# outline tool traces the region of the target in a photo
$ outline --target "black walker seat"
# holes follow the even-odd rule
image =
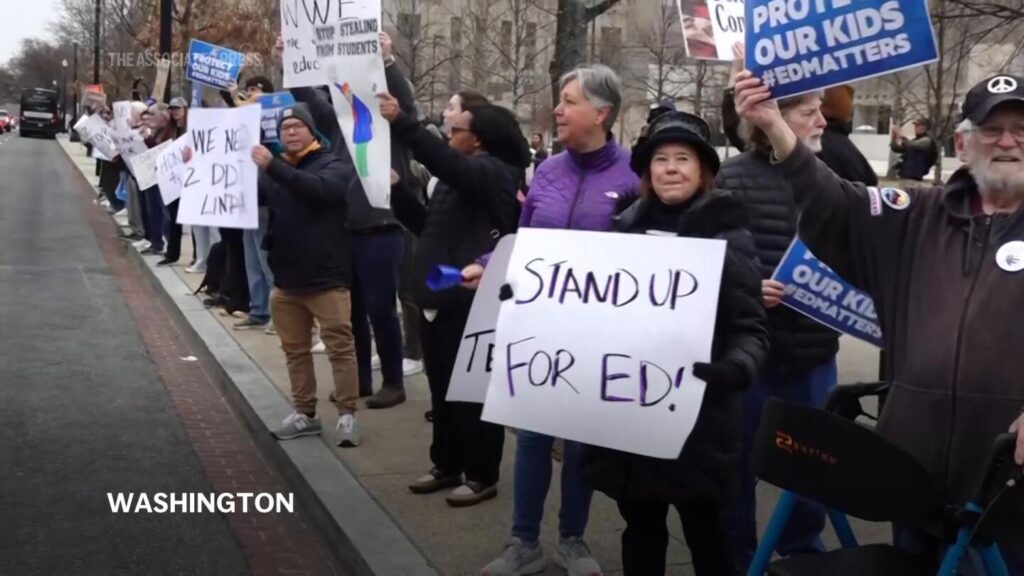
[[[785,490],[798,494],[844,514],[875,522],[891,522],[916,527],[938,536],[942,533],[944,504],[937,494],[925,469],[910,455],[887,441],[871,430],[844,418],[815,408],[770,399],[766,404],[753,449],[753,469],[759,478]],[[902,576],[935,575],[935,563],[885,545],[880,544],[793,557],[770,563],[768,574],[780,576],[898,575]]]

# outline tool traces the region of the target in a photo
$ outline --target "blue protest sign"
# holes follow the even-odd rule
[[[872,299],[868,294],[850,285],[826,265],[815,257],[801,240],[796,238],[774,273],[773,278],[786,286],[783,304],[829,327],[879,347],[883,347],[883,337]]]
[[[937,49],[926,0],[746,0],[746,67],[763,80],[776,98],[800,94],[937,61]]]
[[[281,113],[285,108],[294,104],[295,100],[290,92],[279,92],[262,95],[259,100],[262,110],[261,123],[262,143],[275,143],[279,142],[279,136],[277,132],[277,128]]]
[[[236,82],[241,71],[245,58],[245,54],[198,40],[192,39],[190,45],[189,56],[186,75],[188,80],[201,83],[225,91],[231,83]]]

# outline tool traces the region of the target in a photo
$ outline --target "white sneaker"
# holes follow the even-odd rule
[[[119,211],[114,213],[113,216],[116,217],[122,217],[127,215],[127,211],[126,208],[123,208]]]
[[[319,340],[316,344],[312,346],[311,351],[314,354],[326,354],[327,350],[326,351],[326,346],[323,340]]]
[[[151,246],[151,242],[145,239],[142,239],[132,243],[132,246],[139,250],[143,250]]]
[[[272,432],[275,437],[282,440],[288,440],[309,435],[319,435],[322,430],[321,422],[319,418],[311,418],[300,412],[295,412],[284,419],[280,428],[277,429]]]
[[[481,576],[511,576],[530,575],[544,572],[547,568],[547,561],[544,556],[543,551],[539,543],[528,545],[518,538],[512,538],[506,546],[501,556],[484,567],[480,572]]]
[[[371,369],[376,370],[380,369],[381,365],[381,361],[379,355],[374,354],[371,358]]]
[[[336,428],[338,435],[337,446],[344,447],[358,447],[361,441],[361,436],[358,424],[353,414],[345,414],[340,416]]]
[[[409,359],[403,359],[403,375],[407,377],[417,374],[423,371],[423,363],[420,361]]]
[[[555,563],[567,571],[569,576],[602,576],[602,570],[587,546],[581,538],[576,537],[567,539],[560,539],[554,557]]]
[[[186,267],[184,271],[188,274],[202,274],[206,272],[206,268],[204,264],[204,266],[191,265],[193,266]]]

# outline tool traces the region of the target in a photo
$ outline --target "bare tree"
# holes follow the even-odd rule
[[[473,50],[472,82],[475,88],[486,91],[518,112],[524,103],[537,101],[534,97],[547,91],[547,84],[537,75],[537,65],[541,57],[553,43],[552,33],[554,22],[548,13],[537,8],[535,2],[528,0],[497,0],[489,2],[477,2],[469,15],[471,45]]]
[[[396,60],[413,86],[415,98],[421,103],[427,102],[426,108],[432,117],[437,94],[450,84],[444,76],[451,61],[461,56],[461,47],[445,40],[446,36],[450,38],[451,32],[444,34],[443,20],[450,12],[446,12],[434,2],[426,0],[394,0],[385,5],[384,14],[385,26],[393,31]]]
[[[620,0],[601,0],[589,6],[585,0],[558,0],[556,18],[555,48],[552,60],[549,66],[549,72],[552,94],[552,105],[557,107],[559,96],[559,79],[565,74],[586,61],[587,47],[587,28],[590,23],[620,2]]]

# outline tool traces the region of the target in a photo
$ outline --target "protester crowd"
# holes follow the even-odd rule
[[[1018,433],[1016,464],[1024,466],[1024,374],[1011,357],[1024,332],[1014,313],[1024,309],[1024,282],[1004,253],[1010,244],[1024,245],[1024,78],[1015,78],[1015,91],[994,93],[982,82],[966,96],[956,148],[965,165],[943,186],[922,183],[939,153],[925,119],[918,122],[915,140],[893,134],[893,150],[904,154],[898,173],[907,189],[880,188],[872,168],[850,141],[854,91],[849,85],[773,101],[760,81],[737,65],[723,99],[724,131],[742,153],[721,162],[704,119],[657,101],[641,137],[630,149],[611,136],[624,99],[618,74],[604,65],[582,66],[561,78],[554,135],[563,151],[549,155],[543,133],[525,137],[513,112],[468,89],[453,95],[438,126],[422,118],[384,35],[387,90],[379,99],[381,116],[391,125],[391,209],[370,206],[326,89],[292,89],[296,103],[283,111],[278,126],[280,149],[258,146],[251,151],[259,176],[259,229],[190,228],[194,258],[184,271],[204,275],[205,304],[238,317],[237,330],[261,329],[279,338],[287,363],[295,412],[273,433],[282,440],[321,433],[312,353],[325,352],[332,368],[338,446],[361,445],[357,408],[384,409],[405,402],[404,379],[424,367],[431,391],[432,440],[429,471],[408,486],[415,495],[445,491],[451,507],[474,506],[497,495],[505,429],[481,419],[482,405],[445,400],[473,297],[499,238],[526,227],[722,239],[728,241],[710,363],[692,367],[707,389],[696,426],[677,460],[668,461],[565,441],[562,453],[558,546],[549,557],[574,576],[602,573],[584,539],[594,489],[614,499],[623,518],[622,555],[625,574],[664,574],[668,508],[675,506],[700,576],[744,573],[758,545],[752,443],[769,397],[820,407],[838,382],[839,334],[781,304],[787,287],[771,278],[797,233],[826,264],[874,297],[886,338],[883,374],[892,384],[879,432],[922,462],[951,503],[965,502],[992,438],[1008,429]],[[513,489],[509,544],[481,572],[490,576],[539,573],[549,563],[539,538],[552,473],[553,437],[517,429]],[[98,162],[101,194],[112,213],[126,209],[133,245],[165,266],[178,264],[183,233],[175,202],[165,206],[156,187],[140,191],[126,165],[117,159]],[[167,105],[132,102],[132,121],[152,147],[187,132],[189,104],[178,96]],[[782,555],[823,552],[824,508],[800,499],[777,551]],[[1024,508],[1018,495],[992,530],[1015,574],[1024,574]],[[938,562],[941,543],[937,536],[897,526],[896,544]],[[270,79],[255,76],[222,96],[226,106],[252,106],[259,95],[275,91]],[[426,277],[441,264],[463,268],[464,286],[448,291],[428,290]]]

